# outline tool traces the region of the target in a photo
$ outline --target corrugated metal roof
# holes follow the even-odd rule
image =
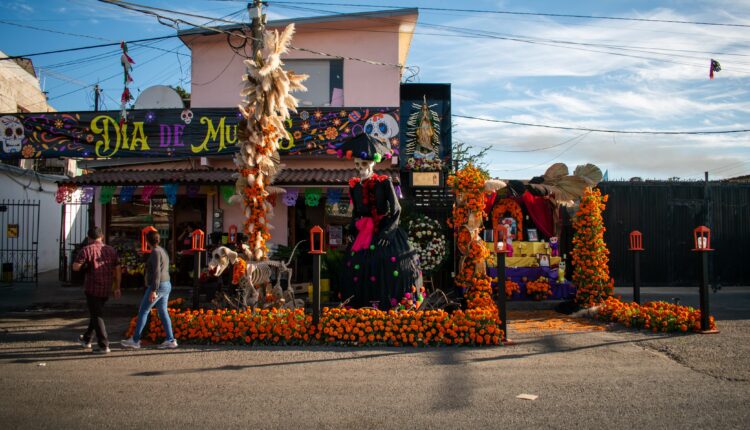
[[[199,169],[120,170],[109,170],[99,171],[60,181],[58,183],[82,185],[126,185],[176,183],[218,184],[230,184],[235,182],[233,175],[237,170],[220,168],[201,168]],[[288,168],[282,170],[275,178],[274,185],[281,186],[290,185],[308,185],[335,186],[347,185],[349,179],[359,175],[355,169],[335,169],[307,168],[298,169]],[[376,172],[380,174],[389,174],[395,183],[399,183],[399,172],[395,168]]]

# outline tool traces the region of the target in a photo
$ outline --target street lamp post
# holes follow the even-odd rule
[[[496,305],[497,305],[501,322],[501,329],[503,332],[503,342],[509,342],[507,328],[507,303],[505,289],[505,255],[507,252],[507,238],[508,232],[506,227],[502,225],[497,225],[493,232],[493,243],[497,261],[496,265],[498,281],[498,291],[496,297]]]
[[[201,229],[196,229],[191,233],[192,243],[192,247],[188,252],[194,255],[193,282],[193,291],[192,295],[193,309],[199,309],[199,285],[201,265],[201,260],[202,252],[206,250],[204,249],[205,239],[205,234]]]
[[[639,231],[635,230],[629,234],[629,241],[630,245],[629,250],[633,252],[633,259],[634,263],[633,268],[633,301],[640,305],[640,288],[641,284],[640,275],[640,253],[644,251],[642,244],[642,235]]]
[[[708,293],[708,252],[712,251],[710,240],[711,238],[710,229],[704,226],[700,226],[694,229],[694,249],[691,250],[699,253],[701,258],[700,289],[700,295],[701,329],[701,333],[707,334],[712,333],[718,333],[718,330],[712,330],[710,326],[709,296]]]

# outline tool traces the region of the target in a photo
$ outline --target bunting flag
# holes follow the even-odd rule
[[[190,184],[186,186],[186,195],[191,198],[197,197],[199,193],[200,189],[200,185],[194,184]]]
[[[319,204],[322,191],[320,188],[306,188],[305,191],[305,204],[310,207],[317,207]]]
[[[87,204],[91,204],[93,201],[95,193],[95,190],[94,186],[85,186],[81,188],[80,197],[80,203]]]
[[[69,202],[71,195],[76,191],[76,186],[72,184],[63,184],[58,186],[56,194],[56,203],[62,203]]]
[[[231,197],[235,195],[235,186],[233,185],[221,185],[220,187],[220,191],[222,198],[227,204],[231,204],[230,201]]]
[[[328,188],[326,198],[327,196],[327,203],[334,204],[338,203],[343,193],[343,189],[339,188]]]
[[[116,186],[112,185],[108,185],[100,188],[100,203],[103,204],[107,204],[111,203],[112,197],[114,194],[116,190]]]
[[[295,206],[299,195],[299,190],[297,189],[291,188],[287,188],[285,195],[284,193],[283,201],[285,205],[291,207],[291,206]]]
[[[710,79],[714,79],[714,72],[718,72],[721,71],[721,66],[719,62],[717,60],[711,59],[710,62],[710,71],[709,75]]]
[[[127,103],[133,99],[133,97],[129,89],[129,85],[133,80],[130,73],[132,70],[132,64],[135,64],[134,60],[128,55],[128,48],[126,43],[123,40],[120,45],[122,50],[121,61],[124,75],[123,79],[124,83],[124,89],[121,98],[121,114],[119,122],[121,125],[127,121]]]
[[[119,202],[122,203],[127,203],[132,202],[134,193],[135,192],[136,186],[122,186],[120,190],[119,198]]]
[[[170,184],[163,184],[162,187],[166,195],[168,204],[174,206],[177,200],[177,193],[179,185],[174,183]]]
[[[141,201],[146,202],[150,201],[154,193],[158,190],[158,186],[156,185],[145,185],[141,193]]]

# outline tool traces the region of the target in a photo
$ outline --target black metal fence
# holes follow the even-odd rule
[[[0,282],[4,283],[25,282],[38,282],[38,246],[40,206],[40,200],[24,200],[2,199],[0,203],[0,229],[0,262],[2,266],[2,275]]]
[[[61,226],[59,242],[59,260],[58,279],[63,282],[70,282],[77,284],[83,282],[83,274],[78,272],[72,272],[71,269],[72,262],[79,249],[85,244],[89,223],[89,212],[91,205],[87,203],[73,202],[67,202],[61,205]]]
[[[702,182],[604,182],[598,187],[610,197],[604,214],[605,238],[610,251],[610,269],[616,285],[632,285],[632,255],[628,249],[628,235],[633,230],[639,230],[643,235],[644,252],[641,257],[641,278],[644,285],[698,285],[699,257],[693,251],[693,229],[701,224],[711,228],[711,244],[715,251],[710,253],[710,283],[714,285],[750,285],[750,184],[738,184],[718,182],[709,182],[707,186]]]

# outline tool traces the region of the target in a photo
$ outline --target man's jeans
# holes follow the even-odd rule
[[[93,336],[94,332],[96,332],[98,345],[103,349],[108,347],[108,340],[103,315],[104,306],[109,297],[98,297],[86,293],[87,303],[90,315],[90,320],[89,325],[83,336],[83,341],[87,343],[90,342]]]
[[[165,282],[161,282],[157,291],[157,299],[153,302],[150,301],[150,295],[151,289],[147,288],[140,305],[135,331],[133,337],[133,341],[137,342],[141,339],[141,334],[146,324],[148,316],[152,307],[156,306],[159,317],[162,322],[166,336],[165,341],[175,341],[174,337],[170,317],[167,310],[167,304],[169,299],[169,295],[171,291],[171,284],[169,280]]]

